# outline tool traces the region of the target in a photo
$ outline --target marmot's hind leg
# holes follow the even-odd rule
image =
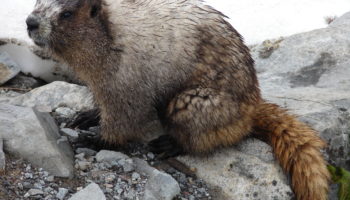
[[[239,141],[250,132],[252,125],[252,117],[254,110],[254,106],[249,106],[243,103],[237,104],[234,99],[230,94],[212,89],[206,88],[197,88],[184,91],[171,100],[167,108],[165,124],[166,130],[169,136],[164,136],[150,143],[154,150],[158,149],[158,153],[163,150],[170,155],[180,151],[176,148],[181,147],[183,151],[187,153],[202,154],[208,153],[219,147],[229,146]]]

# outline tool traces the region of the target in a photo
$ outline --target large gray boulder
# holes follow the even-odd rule
[[[236,147],[224,149],[216,152],[208,157],[195,157],[189,156],[179,157],[178,159],[188,165],[197,169],[197,175],[205,181],[213,190],[213,195],[218,199],[238,199],[242,200],[263,199],[269,200],[272,199],[287,200],[292,199],[293,193],[289,186],[288,181],[278,163],[274,160],[271,149],[267,144],[255,139],[249,139],[242,142]]]
[[[327,155],[330,162],[337,165],[350,169],[350,143],[349,139],[350,131],[350,43],[350,27],[349,23],[350,13],[348,13],[333,22],[329,27],[295,35],[286,38],[278,43],[277,46],[269,56],[261,56],[265,45],[263,44],[252,49],[252,54],[255,60],[262,92],[264,98],[281,106],[288,109],[293,113],[298,114],[301,120],[309,124],[320,133],[321,137],[328,142]]]
[[[54,120],[48,113],[43,113],[39,112],[34,108],[29,108],[16,106],[5,104],[0,104],[0,136],[4,141],[4,147],[7,152],[25,159],[29,161],[36,166],[44,169],[52,174],[52,175],[62,177],[73,177],[73,152],[67,140],[61,138]]]

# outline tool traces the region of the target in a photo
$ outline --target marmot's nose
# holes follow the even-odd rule
[[[28,31],[32,31],[37,29],[39,28],[39,24],[38,20],[34,17],[33,16],[29,16],[26,20],[27,27]]]

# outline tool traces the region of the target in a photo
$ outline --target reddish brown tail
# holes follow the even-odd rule
[[[273,104],[267,103],[263,103],[258,106],[254,126],[258,135],[263,137],[268,140],[272,147],[275,155],[282,167],[286,172],[291,174],[292,180],[292,187],[298,200],[324,200],[328,199],[328,186],[330,178],[330,175],[326,167],[326,163],[320,151],[327,144],[317,136],[315,131],[305,124],[297,120],[295,116],[289,114],[284,110]]]

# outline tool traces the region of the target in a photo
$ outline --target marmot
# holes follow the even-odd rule
[[[292,186],[298,200],[327,200],[328,184],[330,176],[320,150],[325,144],[312,129],[279,107],[263,100],[260,93],[253,60],[239,33],[227,22],[223,14],[199,0],[37,0],[36,7],[27,19],[29,35],[37,45],[51,51],[57,58],[71,66],[76,73],[91,89],[101,113],[102,138],[110,143],[122,145],[131,139],[136,139],[147,131],[146,123],[159,118],[167,134],[151,144],[172,155],[179,147],[185,152],[193,154],[206,154],[218,148],[231,146],[253,132],[265,138],[272,146],[276,157],[285,171],[290,173],[292,178]]]

